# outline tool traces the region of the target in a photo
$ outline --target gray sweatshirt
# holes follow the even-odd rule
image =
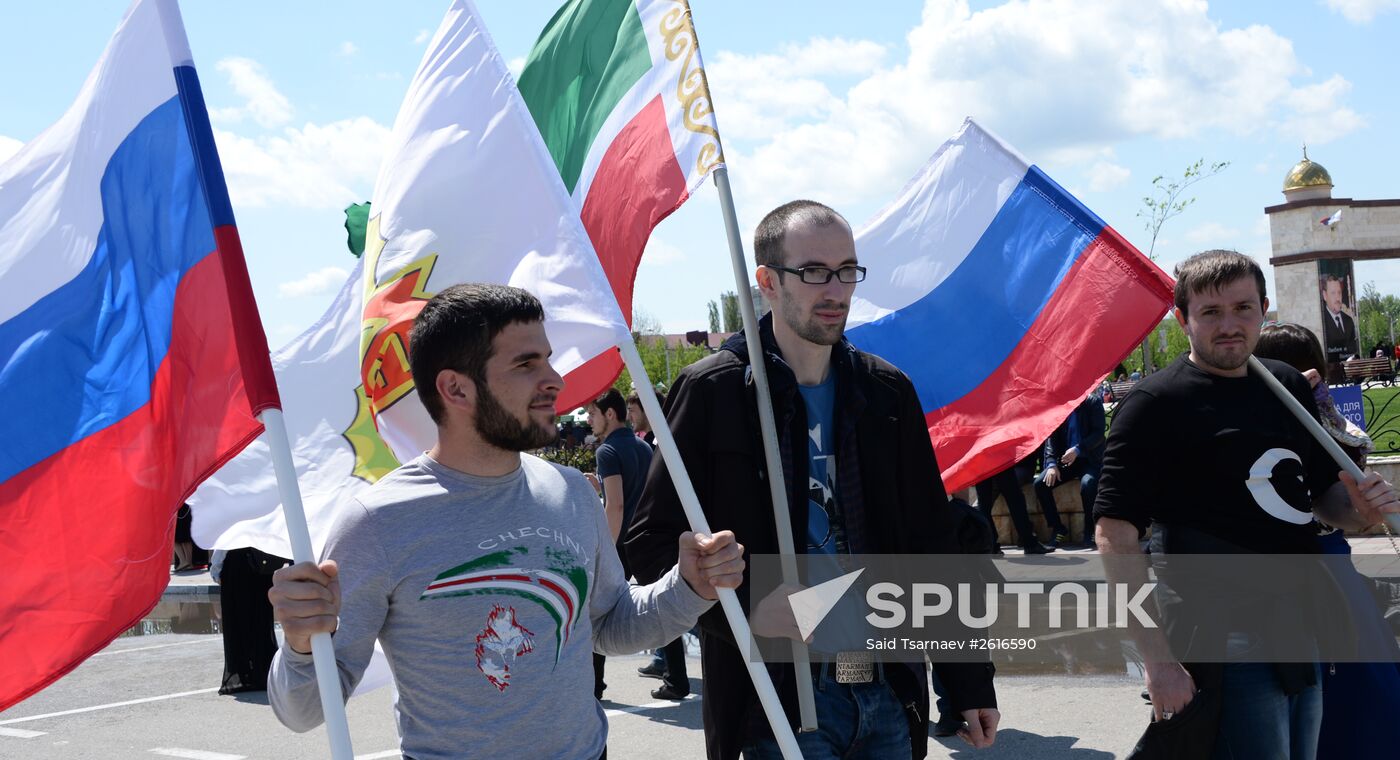
[[[339,628],[333,637],[343,692],[349,693],[361,679],[377,638],[382,643],[398,689],[396,713],[403,755],[418,760],[491,756],[594,760],[606,746],[607,720],[593,693],[592,653],[625,654],[663,645],[685,632],[712,603],[697,596],[675,569],[649,587],[632,586],[625,579],[596,493],[580,473],[525,454],[520,469],[503,477],[478,477],[448,469],[425,454],[393,471],[343,510],[329,537],[323,557],[339,563],[342,600]],[[307,731],[323,721],[311,658],[284,647],[274,659],[269,678],[269,698],[279,721],[296,731]]]

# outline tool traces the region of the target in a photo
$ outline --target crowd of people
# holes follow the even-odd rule
[[[529,454],[543,446],[580,446],[576,433],[556,427],[554,406],[563,380],[550,366],[541,306],[526,290],[496,285],[458,285],[436,294],[414,321],[410,357],[419,395],[437,425],[438,443],[355,499],[331,530],[321,561],[276,570],[268,595],[286,638],[267,675],[270,702],[280,721],[300,732],[323,720],[309,653],[311,635],[333,631],[344,692],[360,681],[376,640],[383,645],[399,689],[395,710],[405,757],[456,758],[472,746],[539,757],[606,757],[605,656],[651,649],[656,658],[639,672],[663,680],[654,697],[678,700],[689,693],[683,634],[697,630],[705,684],[704,731],[709,758],[782,756],[743,659],[747,655],[713,602],[721,588],[735,589],[758,637],[802,639],[785,596],[751,597],[747,556],[779,552],[747,343],[756,341],[768,372],[783,475],[801,554],[830,556],[1000,551],[958,544],[963,521],[982,517],[953,505],[945,491],[914,387],[897,367],[853,347],[843,335],[851,297],[864,275],[847,221],[825,205],[798,200],[771,211],[755,232],[756,283],[772,308],[755,335],[737,333],[712,355],[681,371],[664,402],[665,416],[713,534],[694,534],[639,402],[611,389],[586,406],[597,468],[586,475]],[[1322,553],[1347,551],[1339,529],[1361,529],[1400,509],[1393,487],[1374,472],[1355,480],[1340,469],[1245,364],[1257,350],[1266,369],[1361,462],[1369,449],[1364,435],[1332,411],[1315,338],[1293,325],[1262,326],[1267,305],[1263,275],[1251,259],[1227,250],[1194,255],[1177,268],[1176,311],[1191,350],[1120,397],[1107,436],[1102,389],[1088,395],[1033,456],[977,484],[977,503],[985,518],[998,494],[1006,499],[1020,546],[1030,555],[1077,543],[1109,555],[1154,552]],[[1393,663],[1331,667],[1239,662],[1181,663],[1149,632],[1139,634],[1154,722],[1133,756],[1236,758],[1376,757],[1390,753],[1384,718],[1400,707],[1400,673]],[[1001,720],[991,662],[881,663],[839,656],[806,672],[780,662],[767,665],[789,725],[799,726],[797,683],[809,683],[822,730],[795,734],[806,757],[918,758],[926,754],[929,735],[958,735],[975,748],[993,744]],[[1301,464],[1302,487],[1281,490],[1289,514],[1260,505],[1259,461],[1282,450]],[[1076,483],[1086,519],[1077,537],[1055,507],[1055,490]],[[1022,487],[1029,482],[1048,524],[1048,541],[1037,539]],[[1353,614],[1373,637],[1390,636],[1373,608],[1358,603]],[[938,689],[938,720],[932,721],[930,682]]]

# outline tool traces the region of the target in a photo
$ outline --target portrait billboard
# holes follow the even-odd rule
[[[1329,377],[1341,377],[1341,362],[1359,355],[1359,336],[1357,324],[1357,294],[1353,269],[1353,261],[1349,259],[1334,260],[1323,260],[1318,262],[1318,282],[1319,304],[1322,329],[1321,337],[1329,368]]]

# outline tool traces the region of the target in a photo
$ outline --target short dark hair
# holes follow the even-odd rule
[[[796,200],[784,204],[769,212],[757,226],[754,236],[754,249],[755,263],[759,266],[784,265],[783,244],[786,233],[794,222],[801,221],[824,227],[838,222],[848,228],[849,224],[843,216],[826,205],[810,200]]]
[[[1174,296],[1175,306],[1189,317],[1189,302],[1192,293],[1214,292],[1244,277],[1253,277],[1258,290],[1261,307],[1266,294],[1266,284],[1263,271],[1253,259],[1233,250],[1217,249],[1196,253],[1175,267],[1176,282]]]
[[[436,378],[442,370],[449,369],[464,373],[480,387],[485,387],[485,366],[493,354],[493,339],[509,324],[541,322],[544,318],[543,306],[533,294],[520,288],[486,283],[466,283],[447,287],[432,297],[415,318],[409,337],[409,361],[417,392],[424,407],[436,423],[443,423],[444,407],[436,387]]]
[[[1281,361],[1302,372],[1312,369],[1325,376],[1326,359],[1322,347],[1315,334],[1305,327],[1291,323],[1268,324],[1262,328],[1254,352],[1255,356]]]
[[[591,402],[590,406],[595,406],[602,412],[612,411],[619,422],[627,422],[627,410],[626,403],[621,393],[615,388],[610,388]]]

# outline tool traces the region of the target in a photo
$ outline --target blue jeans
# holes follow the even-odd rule
[[[903,709],[890,687],[882,681],[859,684],[839,684],[834,679],[834,665],[823,667],[822,677],[814,680],[814,696],[819,730],[812,733],[796,733],[797,742],[805,760],[907,760],[911,755],[909,728]],[[782,755],[758,706],[757,725],[751,723],[748,740],[742,750],[744,760],[780,760]]]
[[[1282,691],[1272,666],[1267,663],[1231,663],[1225,665],[1222,687],[1222,712],[1212,760],[1312,760],[1316,758],[1323,706],[1320,667],[1316,684],[1291,697]]]

